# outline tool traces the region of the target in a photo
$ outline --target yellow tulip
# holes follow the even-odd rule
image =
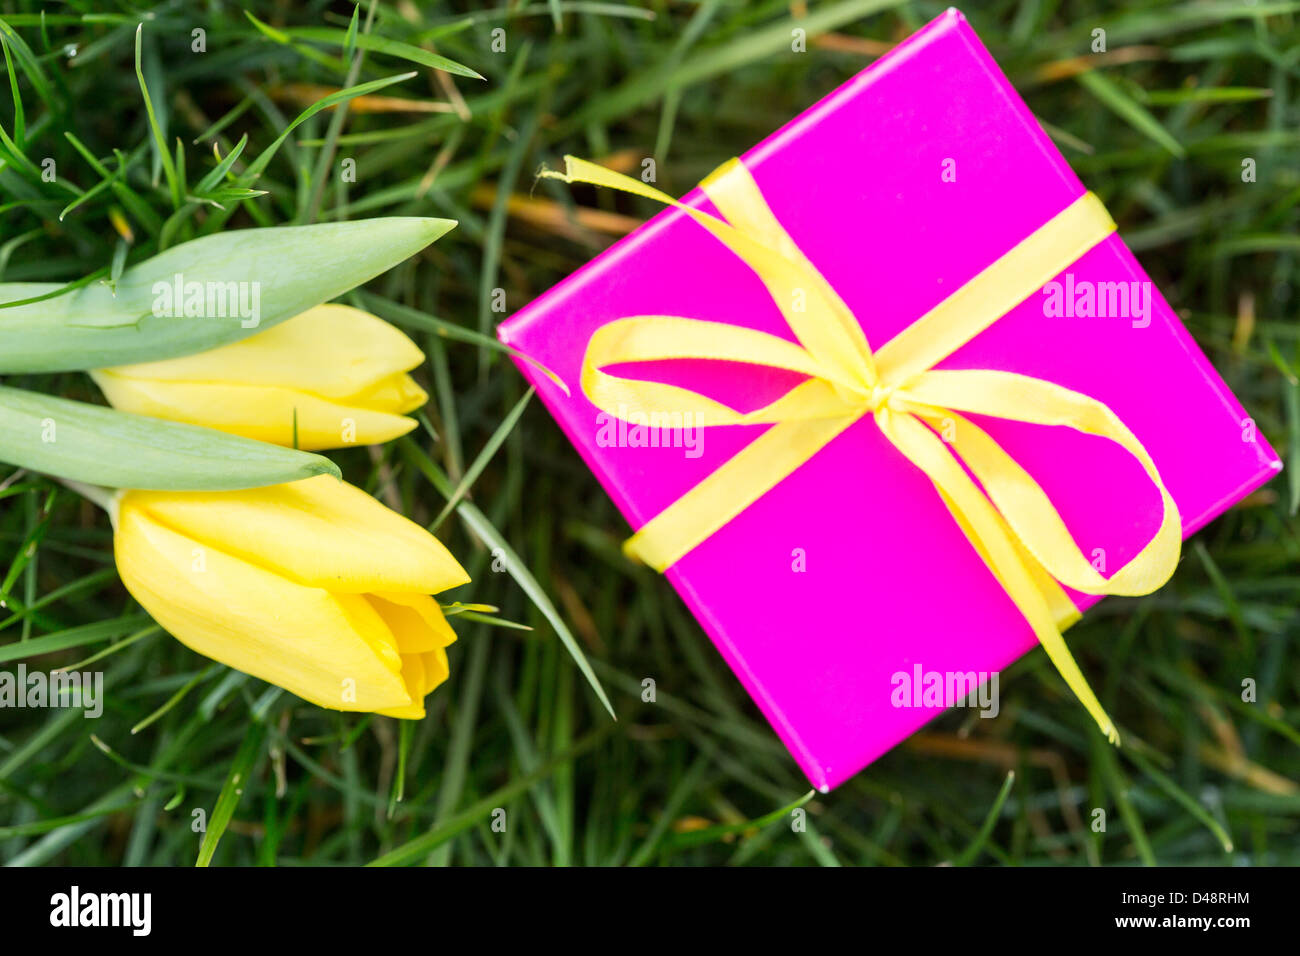
[[[449,676],[445,647],[456,639],[432,594],[469,582],[466,572],[434,536],[355,487],[324,475],[287,484],[227,492],[126,491],[117,500],[115,558],[123,584],[160,625],[196,652],[281,687],[322,707],[415,719],[424,717],[424,697]]]
[[[297,446],[307,451],[383,442],[409,432],[417,422],[403,415],[423,405],[428,396],[406,372],[423,362],[423,353],[403,332],[371,314],[341,304],[324,304],[237,342],[188,356],[92,371],[92,375],[113,407],[135,413],[204,426],[280,445],[293,446],[296,420]]]

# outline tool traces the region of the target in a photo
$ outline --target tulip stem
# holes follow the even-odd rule
[[[120,494],[117,490],[64,478],[56,479],[78,494],[97,505],[107,513],[114,528],[116,528],[118,515]]]

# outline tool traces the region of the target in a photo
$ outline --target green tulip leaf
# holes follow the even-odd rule
[[[202,351],[239,340],[347,292],[423,249],[457,225],[453,220],[392,216],[348,222],[226,231],[178,245],[123,271],[116,281],[96,277],[66,285],[46,283],[0,283],[0,374],[82,370],[157,360]]]
[[[205,491],[240,489],[289,482],[326,473],[341,477],[337,466],[323,456],[231,435],[211,429],[158,419],[0,385],[0,461],[69,480],[116,488]]]

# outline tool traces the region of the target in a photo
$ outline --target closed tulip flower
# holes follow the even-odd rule
[[[322,707],[416,719],[424,717],[424,697],[449,676],[446,648],[456,637],[431,594],[468,582],[467,573],[434,536],[355,487],[324,475],[287,484],[227,492],[126,491],[117,501],[115,553],[119,574],[129,591],[160,625],[196,652],[281,687]]]
[[[404,414],[423,406],[428,396],[407,373],[423,361],[423,353],[403,332],[377,317],[348,306],[327,303],[235,343],[177,358],[97,370],[90,372],[110,403],[120,410],[203,426],[280,445],[294,445],[307,451],[386,441],[409,432],[417,423]]]

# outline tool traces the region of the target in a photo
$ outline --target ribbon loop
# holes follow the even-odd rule
[[[964,535],[1025,618],[1061,675],[1107,737],[1118,744],[1118,733],[1068,651],[1060,632],[1080,616],[1061,585],[1092,594],[1147,594],[1166,583],[1177,563],[1182,535],[1178,510],[1146,449],[1115,414],[1098,400],[1044,380],[997,370],[936,370],[932,367],[1000,318],[1113,232],[1116,226],[1098,199],[1087,192],[874,353],[857,318],[785,230],[740,159],[732,159],[700,184],[724,219],[680,203],[653,187],[573,157],[566,157],[566,173],[542,172],[543,176],[619,189],[679,208],[711,233],[760,277],[798,343],[763,332],[725,323],[670,316],[638,316],[612,320],[593,333],[582,363],[582,390],[595,406],[617,417],[690,414],[692,426],[769,425],[759,436],[642,527],[625,543],[625,551],[663,572],[732,520],[866,415],[905,457],[928,476]],[[959,411],[1042,425],[1064,426],[1116,442],[1140,464],[1162,499],[1161,526],[1138,554],[1107,580],[1089,564],[1043,489],[1003,448]],[[756,410],[736,410],[688,388],[622,377],[603,370],[608,365],[670,359],[713,359],[784,369],[807,377],[783,396]]]
[[[942,409],[959,410],[1044,425],[1064,426],[1115,442],[1137,460],[1160,495],[1162,506],[1161,525],[1142,550],[1108,579],[1102,577],[1086,559],[1042,489],[989,435],[967,420],[954,415],[952,447],[980,481],[987,494],[1029,551],[1057,580],[1083,593],[1134,596],[1151,593],[1170,579],[1179,558],[1182,527],[1178,509],[1144,447],[1112,411],[1096,399],[1043,380],[1008,372],[979,370],[935,371],[924,373],[907,391],[910,398]]]

